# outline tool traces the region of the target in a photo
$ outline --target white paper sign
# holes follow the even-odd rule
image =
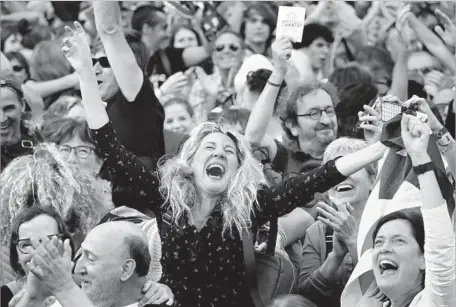
[[[304,28],[305,15],[306,9],[301,7],[296,7],[280,6],[278,12],[278,18],[276,32],[276,37],[288,37],[294,42],[301,42]]]

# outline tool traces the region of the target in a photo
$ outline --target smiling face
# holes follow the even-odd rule
[[[226,190],[231,179],[237,171],[239,164],[237,153],[237,147],[234,141],[228,136],[222,133],[217,132],[209,134],[203,138],[201,143],[194,155],[190,165],[193,170],[196,186],[200,192],[210,196],[217,196],[226,191]]]
[[[367,200],[369,196],[371,190],[373,186],[373,182],[372,178],[369,174],[366,169],[363,169],[353,174],[341,183],[334,187],[329,190],[329,195],[335,198],[341,203],[349,203],[357,209],[362,211]]]
[[[425,267],[424,256],[414,236],[411,225],[408,221],[401,219],[397,219],[384,223],[380,228],[374,241],[374,245],[372,254],[373,268],[374,275],[378,286],[381,291],[390,298],[399,297],[421,288]]]
[[[8,36],[4,42],[4,47],[3,51],[4,53],[20,51],[23,47],[21,43],[22,38],[21,35],[17,34],[13,34],[9,36]]]
[[[29,239],[32,237],[39,237],[52,235],[59,234],[59,228],[56,220],[48,215],[42,214],[20,225],[18,231],[18,240]],[[33,249],[29,243],[27,243],[25,249],[30,252],[26,254],[22,253],[16,246],[19,261],[25,273],[29,273],[26,265],[31,259],[31,253]]]
[[[244,54],[242,49],[242,44],[240,38],[235,35],[231,33],[224,33],[217,38],[214,44],[214,49],[212,55],[214,65],[220,69],[225,70],[235,67],[241,63],[243,59]]]
[[[99,84],[100,93],[103,101],[108,102],[120,89],[114,74],[112,68],[108,67],[102,67],[100,63],[101,62],[97,62],[94,67],[98,84]],[[106,57],[106,53],[103,51],[98,51],[94,56],[95,59],[98,59]]]
[[[95,153],[94,149],[94,145],[83,141],[77,134],[71,138],[60,144],[61,146],[59,150],[62,156],[67,159],[67,162],[71,165],[82,171],[93,174],[98,174],[101,168],[102,162]],[[74,148],[69,152],[68,148]]]
[[[0,138],[2,146],[7,146],[15,144],[20,141],[21,136],[20,127],[20,123],[22,112],[24,111],[24,107],[18,99],[17,95],[11,88],[5,87],[1,87],[0,94],[0,134],[1,138]]]
[[[176,48],[183,48],[194,47],[198,46],[198,41],[196,35],[193,31],[190,30],[185,28],[181,28],[176,32],[174,37],[173,46]]]
[[[182,104],[177,103],[169,105],[165,108],[165,114],[164,129],[184,134],[189,134],[194,125],[194,121],[184,105]]]

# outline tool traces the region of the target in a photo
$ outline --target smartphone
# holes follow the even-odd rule
[[[402,106],[398,103],[395,101],[382,101],[380,107],[380,111],[381,119],[384,123],[390,120],[402,112]]]

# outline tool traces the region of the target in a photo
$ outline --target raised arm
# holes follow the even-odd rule
[[[71,64],[79,76],[83,104],[87,119],[88,124],[92,131],[97,148],[97,152],[105,161],[113,175],[114,180],[113,184],[117,186],[125,186],[130,188],[132,194],[147,203],[150,209],[157,213],[162,203],[161,197],[158,191],[158,180],[156,176],[145,168],[143,164],[137,157],[122,146],[116,136],[109,119],[101,98],[95,74],[91,59],[90,49],[84,37],[85,33],[81,25],[75,21],[76,32],[66,27],[67,36],[64,40],[64,46],[62,49]],[[136,209],[133,203],[129,205]]]
[[[117,1],[94,1],[93,4],[96,27],[112,69],[118,84],[122,93],[129,102],[133,102],[138,94],[143,83],[144,74],[136,61],[135,55],[129,46],[125,38],[121,23],[121,15],[120,8]]]
[[[255,214],[254,218],[257,224],[261,225],[269,220],[283,215],[291,211],[297,207],[302,206],[310,202],[313,198],[315,193],[323,193],[344,180],[349,176],[364,168],[369,164],[378,160],[382,157],[386,149],[384,145],[378,142],[363,149],[337,159],[329,161],[320,167],[308,173],[289,179],[278,185],[260,190],[258,194],[259,208]]]
[[[272,46],[274,69],[259,98],[253,106],[245,132],[245,139],[252,144],[253,147],[264,147],[268,149],[271,161],[274,160],[277,153],[277,145],[273,139],[265,133],[268,124],[273,114],[275,102],[281,86],[287,72],[289,64],[287,59],[291,54],[292,46],[291,41],[287,38],[279,38]]]
[[[426,302],[431,302],[431,306],[453,306],[456,299],[456,248],[455,235],[445,201],[443,197],[434,171],[428,170],[417,174],[420,187],[421,201],[422,205],[421,210],[424,222],[425,234],[424,256],[426,265],[425,288],[423,292],[423,296]],[[407,152],[411,159],[414,168],[427,163],[432,162],[427,150],[430,132],[430,128],[415,117],[405,115],[402,120],[401,126],[402,138]]]
[[[27,81],[25,84],[31,88],[32,90],[43,98],[47,97],[65,90],[78,87],[79,81],[77,74],[73,73],[62,77],[57,79],[46,81],[39,82],[32,80]]]

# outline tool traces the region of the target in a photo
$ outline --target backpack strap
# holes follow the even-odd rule
[[[162,215],[162,223],[161,228],[162,234],[167,234],[170,227],[172,224],[172,218],[173,214],[172,213],[172,209],[169,207],[167,211],[167,212]]]
[[[244,258],[246,271],[246,276],[251,296],[255,304],[255,307],[264,307],[264,304],[260,296],[258,288],[257,279],[256,269],[255,256],[254,252],[255,252],[251,230],[245,228],[242,232],[242,237]]]

